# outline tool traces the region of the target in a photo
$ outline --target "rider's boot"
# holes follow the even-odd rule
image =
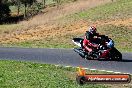
[[[88,55],[86,54],[85,53],[84,59],[88,60],[86,59],[88,59]]]

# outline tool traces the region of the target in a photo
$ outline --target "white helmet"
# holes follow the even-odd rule
[[[96,33],[97,30],[96,27],[92,26],[89,28],[89,32],[94,33]]]

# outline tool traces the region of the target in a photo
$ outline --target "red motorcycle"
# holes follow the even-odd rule
[[[74,48],[74,51],[78,53],[82,58],[91,59],[96,59],[100,60],[103,59],[108,60],[112,60],[121,61],[122,59],[122,55],[114,46],[114,41],[110,38],[107,36],[103,35],[100,37],[96,38],[94,43],[98,44],[98,48],[96,49],[94,49],[94,54],[93,52],[90,56],[87,51],[85,51],[82,44],[84,39],[82,38],[73,38],[73,40],[72,40],[75,45],[79,46],[79,48]],[[86,55],[87,57],[88,58],[85,57]]]

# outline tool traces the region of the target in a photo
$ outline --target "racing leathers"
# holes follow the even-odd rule
[[[90,53],[94,50],[93,49],[98,47],[97,44],[95,44],[91,43],[91,41],[86,39],[85,37],[83,41],[83,46],[85,50],[86,51]]]
[[[86,52],[87,51],[89,54],[93,52],[93,49],[97,48],[99,46],[97,44],[93,44],[94,41],[94,43],[97,42],[95,37],[94,39],[94,36],[99,36],[99,34],[97,33],[92,34],[91,32],[87,31],[86,30],[85,36],[83,42],[83,46]]]

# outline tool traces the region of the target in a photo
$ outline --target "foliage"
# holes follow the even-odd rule
[[[0,3],[5,3],[9,0],[0,0]]]
[[[1,21],[5,19],[10,16],[10,10],[8,4],[7,5],[5,0],[1,0],[3,1],[0,1],[0,19]]]
[[[31,17],[38,14],[39,12],[43,7],[42,8],[42,3],[34,3],[27,11],[27,17]]]
[[[31,5],[35,2],[37,1],[35,0],[20,0],[23,4],[27,4]]]

